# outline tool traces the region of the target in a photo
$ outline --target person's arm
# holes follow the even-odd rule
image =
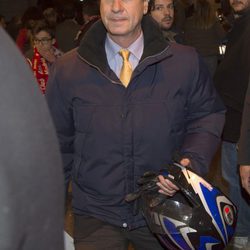
[[[240,166],[240,175],[243,189],[244,188],[250,195],[250,83],[249,86],[248,90],[246,94],[243,113],[242,120],[241,133],[239,143],[238,161]]]
[[[190,90],[188,98],[186,121],[186,131],[180,151],[181,158],[188,158],[191,162],[190,167],[194,169],[198,174],[203,175],[207,174],[211,162],[214,155],[218,148],[220,141],[225,119],[225,108],[215,89],[207,69],[199,57],[196,67],[196,70]]]
[[[180,150],[180,163],[184,166],[189,166],[200,175],[204,175],[208,172],[211,161],[217,149],[221,139],[221,134],[223,129],[225,117],[225,108],[214,87],[208,72],[204,65],[199,59],[196,66],[194,64],[195,72],[193,81],[190,85],[190,90],[187,103],[186,130],[184,137],[183,143]],[[162,189],[159,192],[172,196],[179,189],[168,180],[164,180],[163,176],[159,176],[159,181],[158,186]]]
[[[47,85],[48,87],[46,90],[46,97],[49,108],[54,122],[61,150],[64,168],[65,181],[66,191],[69,184],[71,176],[71,172],[73,161],[73,154],[74,150],[73,146],[74,140],[74,128],[72,114],[72,110],[70,105],[64,97],[57,80],[57,76],[56,65],[54,64],[51,69],[50,74],[49,80]]]

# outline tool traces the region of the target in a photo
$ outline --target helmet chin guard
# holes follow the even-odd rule
[[[180,190],[172,197],[166,196],[158,193],[158,189],[154,188],[152,183],[158,181],[157,175],[143,183],[140,195],[142,200],[142,210],[145,218],[151,231],[156,234],[165,248],[173,250],[177,249],[186,250],[221,250],[225,248],[233,236],[235,230],[237,214],[237,209],[230,199],[217,188],[213,186],[204,179],[191,170],[176,163],[168,166],[159,173],[173,182]],[[145,188],[145,185],[149,186],[149,189]]]

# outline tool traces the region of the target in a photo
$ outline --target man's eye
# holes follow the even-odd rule
[[[40,40],[44,42],[45,41],[46,42],[52,40],[49,38],[45,38]]]
[[[156,6],[155,10],[160,11],[164,10],[163,9],[163,7],[161,6]]]

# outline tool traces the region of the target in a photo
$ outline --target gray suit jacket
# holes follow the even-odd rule
[[[0,138],[0,250],[63,250],[63,223],[64,219],[63,176],[61,165],[61,160],[57,140],[52,122],[44,97],[41,93],[28,65],[12,41],[1,28],[0,31]]]

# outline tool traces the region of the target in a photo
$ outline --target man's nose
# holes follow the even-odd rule
[[[170,9],[168,7],[164,7],[163,12],[164,16],[169,16],[170,14]]]
[[[113,12],[118,12],[122,10],[123,8],[122,1],[120,0],[113,0],[112,2],[112,6],[111,7]]]

